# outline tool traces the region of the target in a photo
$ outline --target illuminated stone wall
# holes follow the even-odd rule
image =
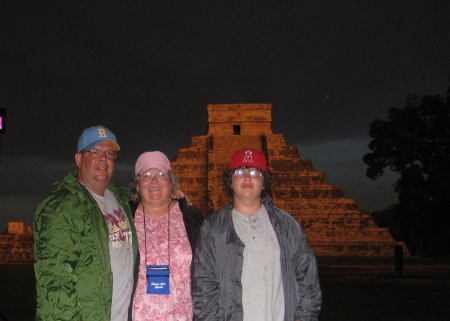
[[[32,225],[22,222],[9,222],[7,233],[0,234],[0,263],[33,263],[34,259],[34,245]]]
[[[229,164],[230,157],[234,151],[243,148],[252,148],[260,150],[265,154],[274,179],[272,198],[277,206],[289,212],[302,226],[316,255],[329,256],[359,255],[394,256],[394,245],[403,245],[405,255],[408,255],[406,247],[403,243],[395,242],[387,228],[378,228],[369,215],[361,213],[355,201],[345,198],[341,188],[330,186],[325,174],[316,172],[310,160],[302,159],[296,147],[288,146],[282,134],[273,134],[271,127],[271,104],[227,104],[225,105],[208,105],[208,132],[206,136],[196,136],[191,138],[187,145],[179,150],[172,160],[172,167],[179,177],[182,188],[189,196],[193,204],[208,214],[222,207],[232,200],[223,192],[222,172]]]

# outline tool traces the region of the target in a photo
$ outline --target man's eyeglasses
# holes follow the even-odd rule
[[[248,175],[253,178],[258,178],[263,176],[263,173],[257,169],[253,168],[247,169],[239,168],[234,171],[234,175],[238,177],[243,177],[247,175]]]
[[[142,180],[151,180],[154,178],[155,178],[159,181],[168,178],[168,173],[165,173],[161,171],[157,173],[147,172],[142,174],[138,177]]]
[[[97,149],[92,149],[88,150],[84,150],[80,152],[81,154],[84,153],[89,152],[89,155],[94,158],[98,158],[99,157],[103,154],[105,155],[107,159],[113,160],[117,158],[117,152],[113,150],[101,151],[103,150]]]

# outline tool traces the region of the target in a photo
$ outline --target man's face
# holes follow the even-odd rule
[[[108,159],[105,154],[101,153],[99,157],[91,157],[89,152],[75,154],[75,158],[78,169],[78,179],[85,185],[95,193],[103,196],[105,190],[112,178],[115,167],[115,160]],[[104,141],[91,148],[94,149],[98,149],[104,152],[115,149],[110,141]]]
[[[252,171],[260,174],[262,172],[255,168],[240,167],[239,169],[243,170],[240,177],[233,173],[232,180],[232,187],[234,194],[234,198],[240,200],[259,200],[263,188],[264,178],[265,177],[256,175],[255,176],[249,175]]]

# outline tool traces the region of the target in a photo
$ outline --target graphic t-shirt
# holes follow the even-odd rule
[[[181,210],[177,204],[171,210],[169,214],[159,217],[155,217],[145,214],[138,210],[135,215],[135,224],[139,241],[140,260],[139,273],[137,287],[133,302],[133,321],[144,321],[148,320],[157,321],[167,320],[174,321],[183,321],[192,320],[193,314],[192,305],[190,272],[192,256],[192,252],[185,228]],[[170,294],[166,295],[156,294],[147,294],[146,264],[151,265],[169,265],[170,273],[169,280]]]
[[[131,231],[128,220],[122,207],[117,201],[113,193],[109,190],[105,190],[104,196],[99,196],[88,189],[96,201],[103,214],[109,229],[109,246],[110,260],[113,277],[113,289],[111,313],[111,321],[126,321],[128,317],[128,313],[133,287],[133,256]]]

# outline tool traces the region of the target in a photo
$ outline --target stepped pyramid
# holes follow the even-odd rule
[[[182,189],[188,194],[193,204],[208,214],[222,207],[231,201],[222,188],[222,172],[229,164],[230,157],[235,150],[246,148],[252,148],[260,150],[266,155],[268,166],[274,178],[272,197],[276,206],[289,212],[300,224],[308,237],[309,243],[317,256],[357,256],[361,255],[374,256],[394,256],[394,245],[403,245],[404,254],[408,255],[406,246],[402,243],[394,241],[387,228],[378,228],[369,215],[361,213],[355,201],[344,197],[341,187],[331,187],[324,173],[315,172],[311,160],[301,159],[296,147],[288,146],[282,134],[273,134],[271,127],[271,104],[223,104],[219,105],[208,105],[208,135],[192,137],[187,145],[179,150],[171,161],[172,167],[179,177]]]

